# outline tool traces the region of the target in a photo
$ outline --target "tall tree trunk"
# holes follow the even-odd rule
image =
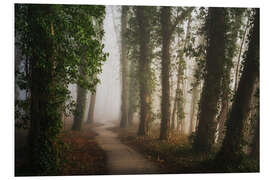
[[[28,7],[28,20],[30,32],[33,32],[31,36],[32,37],[31,42],[30,49],[36,49],[37,47],[47,52],[45,59],[48,60],[45,67],[40,67],[40,62],[44,61],[44,57],[40,57],[40,52],[32,51],[31,58],[29,59],[30,71],[30,119],[29,142],[29,161],[33,169],[33,173],[41,174],[48,170],[42,161],[44,157],[43,153],[48,153],[47,155],[54,156],[53,152],[46,151],[50,148],[53,148],[51,143],[54,141],[54,138],[50,139],[47,139],[51,128],[53,123],[58,118],[58,114],[51,115],[49,112],[50,104],[54,95],[54,90],[47,87],[51,87],[54,78],[53,75],[53,65],[55,60],[53,56],[54,48],[54,43],[51,37],[54,34],[47,34],[46,30],[40,24],[38,18],[42,16],[46,16],[51,10],[50,5],[46,6],[43,6],[43,11],[40,11],[40,7],[37,5],[32,5]],[[45,162],[50,163],[50,160],[45,160]],[[46,147],[43,146],[47,143]]]
[[[199,119],[198,116],[199,108],[200,94],[202,87],[201,89],[202,84],[203,84],[201,79],[198,79],[196,74],[198,73],[199,67],[197,62],[196,61],[195,66],[193,72],[193,80],[192,97],[191,107],[190,110],[191,110],[190,115],[190,133],[197,131]],[[203,46],[205,46],[205,39],[204,39],[201,37],[199,37],[199,44]],[[201,54],[200,56],[201,59],[205,59],[205,54]]]
[[[225,8],[209,8],[207,31],[208,29],[208,41],[209,43],[207,48],[206,63],[206,72],[205,80],[200,103],[200,109],[198,130],[196,136],[194,144],[194,148],[198,151],[202,153],[207,153],[211,151],[211,149],[215,131],[215,118],[217,111],[217,105],[221,87],[220,83],[221,81],[223,70],[225,55],[225,43],[224,39],[225,35]]]
[[[171,121],[171,130],[174,130],[175,128],[175,124],[176,114],[177,106],[178,94],[177,92],[181,89],[179,88],[180,84],[180,79],[178,75],[177,84],[175,96],[173,109]]]
[[[116,42],[118,46],[119,52],[121,55],[121,41],[120,36],[118,32],[119,32],[119,28],[118,28],[116,23],[115,20],[116,18],[114,12],[114,8],[113,10],[114,7],[117,8],[117,6],[111,6],[112,20],[114,28],[115,36],[116,38]]]
[[[82,87],[81,88],[79,83],[77,83],[77,96],[76,105],[72,130],[79,131],[80,131],[82,126],[84,115],[86,101],[87,91],[85,88]],[[81,60],[81,63],[79,69],[80,76],[84,79],[86,79],[84,65],[84,63],[85,61],[83,57]]]
[[[94,123],[94,112],[96,100],[96,88],[94,92],[90,92],[91,94],[90,104],[89,106],[87,120],[86,122],[90,124],[93,123]],[[95,74],[94,73],[93,78],[96,78],[97,76],[97,74]]]
[[[136,77],[135,64],[134,60],[132,60],[129,67],[130,67],[129,76],[129,88],[128,99],[129,97],[128,104],[129,102],[128,109],[128,123],[129,125],[133,125],[133,122],[134,114],[136,111],[138,98],[138,94],[137,92],[138,90]]]
[[[195,131],[195,119],[196,115],[195,117],[197,107],[199,92],[198,85],[197,85],[193,87],[192,90],[192,99],[190,111],[190,134]]]
[[[88,115],[87,123],[93,123],[94,121],[94,111],[96,99],[96,93],[92,93],[91,96]]]
[[[183,135],[185,134],[186,121],[185,120],[185,111],[186,99],[183,97],[186,97],[186,80],[183,78],[188,77],[186,75],[186,70],[184,67],[183,71],[184,71],[183,77],[181,80],[182,87],[180,91],[179,92],[179,96],[178,96],[179,98],[177,104],[178,102],[178,121],[180,121],[181,125],[180,133]]]
[[[171,36],[170,31],[171,23],[170,21],[171,11],[170,7],[162,7],[161,10],[161,18],[160,16],[161,21],[161,25],[162,43],[162,70],[161,74],[162,78],[162,90],[161,109],[161,113],[162,117],[161,118],[160,135],[160,139],[163,140],[167,140],[168,138],[168,134],[170,118],[170,84],[169,80],[170,62],[170,50]]]
[[[175,127],[175,118],[177,107],[177,101],[179,97],[178,96],[179,93],[176,93],[180,91],[180,82],[182,78],[183,80],[183,65],[184,59],[183,57],[184,53],[181,53],[185,50],[181,50],[178,56],[180,61],[177,74],[177,84],[175,96],[173,109],[171,123],[171,129],[174,129]],[[186,48],[188,42],[190,38],[190,29],[191,19],[191,15],[190,13],[188,20],[188,24],[186,30],[186,35],[183,47],[183,49]],[[179,41],[178,44],[180,43]]]
[[[139,72],[138,72],[140,88],[139,95],[140,93],[140,120],[139,124],[138,135],[141,136],[146,135],[147,131],[147,123],[150,121],[151,117],[151,102],[150,81],[151,81],[150,66],[151,61],[150,56],[150,32],[149,28],[150,24],[149,14],[147,14],[148,10],[151,7],[146,7],[138,6],[140,7],[136,7],[136,18],[139,28],[139,50],[140,54],[139,61]]]
[[[235,94],[238,86],[238,83],[239,71],[240,67],[239,69],[241,56],[242,55],[242,51],[245,40],[246,35],[249,24],[249,20],[250,20],[248,16],[248,19],[245,29],[241,44],[238,56],[237,64],[235,72],[235,83],[234,88],[234,92]]]
[[[121,100],[121,116],[120,127],[124,128],[125,127],[127,126],[128,120],[128,68],[127,49],[126,39],[127,23],[127,17],[128,7],[126,6],[122,6],[121,23],[121,66],[122,87]]]
[[[232,32],[231,33],[227,33],[225,37],[226,38],[225,55],[225,67],[224,74],[222,78],[221,87],[221,110],[217,118],[217,122],[216,133],[215,142],[222,140],[224,137],[224,126],[229,110],[231,96],[230,91],[231,93],[230,83],[231,85],[231,72],[233,65],[233,58],[235,57],[236,51],[236,46],[238,35],[238,31],[241,27],[241,24],[238,22],[241,22],[242,17],[242,13],[237,13],[233,19],[232,20],[233,23],[226,22],[227,26],[230,26]]]
[[[221,163],[227,165],[229,164],[233,166],[238,166],[242,159],[243,133],[244,121],[246,120],[250,110],[251,100],[254,93],[256,82],[258,78],[259,72],[259,8],[254,11],[256,11],[253,22],[254,25],[250,34],[249,44],[245,61],[244,68],[234,100],[230,113],[229,118],[226,123],[227,129],[225,137],[223,142],[222,147],[216,158],[217,162],[223,162]]]
[[[77,86],[77,96],[76,107],[75,111],[74,120],[72,128],[72,130],[79,131],[80,131],[82,126],[84,114],[86,100],[87,90],[83,88],[78,85]]]
[[[217,118],[217,132],[216,130],[217,135],[215,139],[216,142],[216,140],[218,141],[222,140],[224,137],[224,132],[225,128],[224,130],[225,121],[226,121],[229,110],[229,93],[227,89],[225,93],[224,91],[224,96],[221,103],[221,111]],[[230,74],[229,75],[230,77]]]

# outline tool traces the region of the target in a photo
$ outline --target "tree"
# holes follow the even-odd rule
[[[237,167],[243,158],[243,153],[242,149],[243,145],[243,130],[244,122],[247,118],[250,109],[251,99],[254,93],[255,89],[256,82],[258,78],[259,74],[259,9],[254,9],[255,12],[252,20],[251,21],[253,26],[249,36],[248,50],[246,52],[244,56],[244,67],[237,91],[235,95],[231,110],[226,125],[227,128],[225,137],[221,148],[219,152],[216,157],[216,161],[222,163],[222,165],[229,165]]]
[[[221,86],[220,86],[223,70],[225,54],[224,55],[225,43],[224,39],[225,35],[225,12],[224,8],[209,8],[208,12],[207,23],[207,35],[208,43],[207,47],[206,64],[206,72],[204,85],[201,97],[200,104],[199,120],[198,129],[194,143],[194,149],[202,153],[210,152],[211,149],[215,131],[215,118],[217,111],[217,104]]]
[[[29,68],[28,76],[21,74],[21,78],[27,83],[19,85],[21,89],[23,87],[29,89],[30,98],[29,102],[26,102],[30,113],[29,146],[29,160],[32,173],[36,175],[49,175],[59,173],[61,161],[59,160],[63,146],[58,136],[62,128],[62,121],[61,116],[63,107],[69,96],[68,84],[78,82],[90,90],[94,89],[98,81],[98,78],[93,78],[92,74],[99,73],[101,69],[102,62],[106,60],[106,54],[103,53],[103,45],[96,41],[94,37],[103,36],[103,30],[95,31],[95,36],[93,36],[93,24],[89,20],[89,16],[97,18],[96,24],[102,24],[105,11],[105,6],[80,6],[26,4],[15,4],[15,24],[16,38],[19,38],[20,43],[19,47],[22,51],[22,55],[28,60]],[[90,81],[84,82],[82,75],[80,77],[79,68],[82,58],[85,63],[87,76],[92,77]],[[85,49],[90,50],[85,53]],[[79,17],[82,21],[78,21]]]
[[[195,16],[195,20],[200,23],[196,26],[193,27],[197,30],[191,31],[190,36],[191,43],[187,44],[187,46],[185,50],[185,55],[194,61],[192,77],[193,77],[190,84],[191,88],[191,92],[190,115],[190,125],[189,132],[191,133],[197,130],[199,119],[200,105],[199,107],[200,95],[202,90],[202,86],[206,72],[206,59],[207,39],[206,41],[207,33],[207,24],[205,19],[207,18],[207,12],[208,8],[200,8],[194,12],[198,15]]]
[[[231,91],[232,91],[230,87],[231,81],[231,71],[233,67],[233,59],[236,55],[237,51],[237,47],[236,45],[238,37],[239,32],[241,28],[242,20],[242,18],[244,10],[239,8],[232,8],[226,10],[227,14],[226,19],[226,32],[225,37],[226,41],[225,48],[225,54],[224,73],[221,80],[221,88],[220,101],[221,109],[219,114],[217,118],[217,135],[218,135],[215,139],[215,140],[222,139],[224,132],[223,132],[225,122],[227,118],[227,115],[229,111],[231,95]]]
[[[237,61],[237,63],[235,73],[235,83],[234,88],[234,92],[235,94],[237,89],[238,83],[239,71],[240,61],[242,54],[243,47],[244,45],[247,32],[249,24],[249,15],[248,13],[248,18],[245,28],[241,43],[238,56]]]
[[[82,88],[78,82],[77,87],[77,96],[76,107],[74,115],[74,120],[72,128],[72,130],[78,131],[81,130],[84,114],[86,102],[87,91],[88,90],[83,87]],[[79,67],[79,73],[82,78],[83,76],[83,80],[86,81],[86,72],[84,59],[81,59],[81,63]]]
[[[184,118],[184,108],[183,96],[183,86],[181,89],[180,84],[181,80],[183,83],[184,75],[184,70],[186,66],[186,65],[183,55],[184,57],[184,50],[187,46],[187,44],[190,38],[190,32],[191,18],[191,14],[189,14],[186,31],[186,35],[183,47],[183,49],[180,49],[180,46],[178,52],[178,57],[179,61],[178,63],[177,80],[177,84],[175,96],[173,109],[171,121],[171,129],[174,129],[175,127],[175,116],[177,111],[178,117],[177,115],[178,122],[183,120]],[[180,44],[180,42],[177,43]],[[178,108],[178,112],[177,110]]]
[[[126,6],[122,6],[121,21],[121,52],[120,57],[121,61],[121,77],[122,81],[121,100],[121,116],[120,127],[126,127],[126,126],[128,122],[128,68],[127,49],[126,35],[127,27],[127,17],[128,7]]]
[[[171,8],[169,7],[161,7],[161,11],[160,18],[161,26],[162,48],[161,73],[162,90],[161,107],[161,118],[160,135],[160,139],[163,140],[167,140],[168,138],[168,132],[170,123],[170,119],[171,115],[170,108],[170,67],[171,63],[170,58],[170,47],[171,43],[172,35],[178,23],[184,20],[184,19],[187,15],[192,9],[192,8],[185,10],[177,17],[173,23],[171,23]]]
[[[81,128],[83,120],[87,93],[87,88],[95,92],[96,88],[95,86],[99,81],[97,78],[97,74],[101,72],[101,69],[95,67],[99,67],[102,65],[101,63],[106,56],[101,50],[105,47],[102,43],[102,38],[104,33],[103,28],[103,21],[105,13],[105,9],[99,9],[94,6],[92,8],[92,12],[90,13],[91,9],[87,9],[87,7],[81,6],[79,10],[77,10],[77,16],[73,17],[73,20],[78,20],[80,23],[83,19],[86,23],[81,23],[77,25],[79,31],[76,35],[79,40],[87,34],[88,35],[86,41],[82,41],[81,43],[76,45],[81,49],[82,57],[80,58],[79,71],[79,77],[77,82],[77,100],[73,124],[72,129],[79,131]],[[97,61],[96,66],[92,64]],[[93,32],[94,36],[91,35]],[[94,98],[92,98],[93,103]],[[90,70],[89,65],[91,68]]]
[[[94,121],[94,112],[96,97],[96,93],[92,93],[91,96],[89,108],[88,115],[87,123],[93,123]]]
[[[133,125],[133,121],[135,112],[137,112],[139,104],[138,99],[139,101],[139,86],[138,73],[139,67],[138,69],[139,57],[139,48],[138,27],[135,12],[136,9],[131,7],[128,9],[127,16],[128,16],[127,21],[127,27],[125,35],[126,45],[127,50],[128,68],[129,69],[128,74],[128,121],[128,125]]]
[[[138,83],[136,77],[136,63],[134,59],[131,59],[129,74],[129,83],[128,103],[129,101],[128,108],[128,124],[131,125],[133,124],[133,119],[135,111],[136,112],[138,104],[138,87]]]
[[[119,34],[119,29],[115,21],[115,16],[114,12],[113,7],[111,9],[113,20],[114,29],[116,36],[118,46],[120,55],[120,65],[121,85],[121,112],[120,127],[125,128],[128,124],[129,103],[129,87],[128,82],[129,84],[128,77],[129,74],[128,69],[128,61],[127,54],[128,56],[127,47],[128,42],[127,39],[127,35],[128,15],[129,7],[127,6],[121,6],[121,29]]]
[[[146,7],[138,6],[135,10],[136,16],[136,20],[138,25],[138,29],[139,51],[139,68],[138,72],[139,82],[140,91],[139,89],[140,103],[140,120],[139,124],[138,135],[141,136],[146,135],[147,131],[147,123],[150,121],[151,117],[151,101],[150,82],[151,78],[150,69],[151,58],[150,56],[151,52],[150,39],[150,19],[151,7]]]
[[[161,110],[161,114],[162,116],[161,121],[160,134],[160,138],[161,140],[169,138],[168,137],[168,131],[170,119],[170,88],[169,81],[170,61],[170,51],[169,53],[171,38],[171,20],[170,22],[171,16],[171,11],[170,7],[162,7],[161,10],[161,21],[162,49],[162,70],[161,74],[162,78],[162,93]]]

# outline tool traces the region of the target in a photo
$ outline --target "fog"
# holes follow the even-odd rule
[[[120,63],[119,47],[117,43],[117,39],[116,34],[113,23],[117,23],[119,27],[120,25],[119,18],[115,18],[114,20],[111,11],[111,6],[106,6],[106,15],[104,21],[104,28],[105,34],[103,40],[105,46],[104,51],[109,54],[107,61],[103,64],[102,69],[102,73],[98,75],[100,82],[97,86],[96,93],[96,100],[94,112],[94,121],[97,122],[114,121],[119,120],[120,114],[120,108],[121,104],[120,102],[121,98]],[[91,94],[88,92],[87,99],[85,108],[84,119],[86,121],[87,116],[90,103]],[[70,89],[73,98],[76,102],[76,85],[70,85],[69,89]],[[114,14],[115,17],[119,17],[120,16],[119,12],[113,12],[119,14]]]
[[[120,60],[120,47],[119,43],[120,37],[120,29],[121,7],[117,6],[106,6],[106,13],[104,21],[104,31],[103,44],[105,45],[104,52],[108,53],[107,61],[102,65],[102,72],[98,75],[100,82],[96,88],[96,99],[94,111],[94,121],[103,123],[109,121],[120,121],[121,101],[121,83]],[[193,74],[196,64],[193,58],[187,57],[185,55],[186,68],[184,72],[183,93],[185,98],[184,109],[185,116],[183,120],[184,127],[182,129],[186,135],[190,128],[191,105],[192,103],[191,85],[194,79]],[[154,114],[159,115],[161,110],[160,108],[161,102],[161,78],[160,80],[161,72],[161,60],[157,58],[158,59],[154,59],[151,65],[155,73],[154,75],[157,80],[156,89],[153,94],[152,98],[153,98],[152,110]],[[172,57],[171,58],[172,64],[177,64],[177,49],[179,49],[179,41],[184,41],[186,36],[187,22],[186,20],[183,25],[183,33],[180,37],[176,38],[172,41],[171,52]],[[176,88],[177,74],[176,65],[171,72],[171,97],[170,102],[171,112],[173,111]],[[196,15],[193,11],[192,16],[193,20],[191,22],[191,31],[195,31],[202,25],[203,21],[196,19]],[[18,47],[16,50],[16,67],[20,72],[24,72],[24,60],[19,61],[20,53]],[[88,92],[86,102],[84,113],[84,122],[87,118],[90,104],[91,94],[92,93]],[[72,98],[76,103],[77,95],[77,84],[69,84],[69,89],[71,92]],[[26,91],[19,89],[16,84],[16,92],[17,99],[25,99]],[[152,122],[158,126],[160,125],[160,118],[157,118]],[[201,39],[197,37],[193,45],[196,46],[200,43]],[[235,79],[233,75],[231,84],[233,87]],[[138,120],[138,111],[135,115],[134,120]],[[240,46],[240,41],[238,38],[237,44]],[[73,118],[69,118],[70,121],[73,121]],[[157,48],[153,51],[161,50]],[[246,17],[244,21],[248,21]],[[236,58],[232,61],[236,62]],[[201,82],[200,89],[202,86]]]
[[[104,22],[105,38],[104,36],[105,52],[109,52],[109,56],[103,67],[103,71],[100,75],[101,82],[97,88],[97,92],[95,110],[95,119],[101,121],[101,122],[111,120],[118,120],[120,116],[120,108],[121,104],[120,101],[121,97],[120,70],[120,61],[119,48],[117,45],[116,33],[114,30],[113,19],[112,15],[109,10],[110,6],[106,6],[106,16]]]

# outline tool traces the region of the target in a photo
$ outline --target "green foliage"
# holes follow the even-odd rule
[[[29,74],[26,73],[16,72],[16,82],[20,89],[25,89],[31,93],[30,99],[16,101],[16,114],[15,118],[19,118],[22,113],[27,114],[32,123],[41,123],[37,127],[30,123],[32,130],[31,139],[37,140],[30,142],[36,167],[36,173],[41,174],[57,174],[61,168],[59,160],[64,146],[58,139],[58,135],[62,128],[61,111],[72,110],[75,105],[71,98],[68,88],[68,84],[73,83],[77,83],[82,87],[94,91],[99,79],[93,74],[97,74],[102,71],[101,67],[108,54],[103,52],[104,46],[101,41],[104,34],[103,26],[103,22],[105,15],[105,6],[91,6],[69,5],[15,4],[15,37],[18,41],[18,47],[22,52],[22,58],[25,62],[25,71],[29,70]],[[40,102],[43,108],[38,112],[32,110],[33,105],[32,102]],[[80,66],[85,75],[83,77],[80,73]],[[32,95],[39,98],[31,100]],[[39,91],[32,91],[37,87]],[[34,115],[39,113],[39,117]],[[39,128],[34,130],[32,128]]]
[[[207,29],[207,24],[206,17],[207,19],[208,8],[199,8],[199,10],[195,10],[196,18],[198,20],[198,24],[196,24],[191,32],[190,38],[192,43],[190,43],[185,47],[184,51],[186,56],[190,58],[195,60],[196,64],[195,67],[196,67],[193,74],[194,80],[191,84],[192,87],[198,86],[204,79],[206,71],[206,60],[205,62],[206,56],[206,51],[207,43],[206,39],[207,35],[206,27]]]

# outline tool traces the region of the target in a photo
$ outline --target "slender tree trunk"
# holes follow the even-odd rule
[[[127,126],[128,120],[128,64],[127,53],[126,40],[127,22],[127,15],[128,7],[126,6],[122,6],[121,25],[121,70],[122,84],[121,103],[121,116],[120,127],[122,127],[123,128]]]
[[[217,132],[218,133],[216,139],[214,140],[221,141],[224,137],[224,132],[225,128],[224,130],[225,121],[226,121],[229,110],[229,104],[228,99],[224,100],[222,100],[222,108],[217,121],[218,121]]]
[[[250,110],[251,100],[254,93],[256,82],[258,78],[259,72],[259,9],[256,9],[255,16],[253,22],[254,25],[250,34],[249,44],[248,48],[243,71],[235,97],[230,113],[229,118],[226,123],[227,129],[225,137],[223,142],[222,147],[216,158],[217,162],[223,162],[221,163],[227,165],[229,164],[237,167],[239,163],[241,163],[242,158],[243,134],[244,121],[246,120]]]
[[[88,115],[87,123],[93,123],[94,121],[94,111],[96,99],[96,93],[92,93],[91,96]]]
[[[174,130],[175,128],[175,123],[176,115],[177,105],[178,95],[177,91],[179,91],[180,81],[180,79],[178,75],[177,84],[175,96],[173,109],[171,121],[171,129]]]
[[[119,28],[118,28],[116,23],[115,20],[116,18],[114,12],[113,7],[118,7],[116,6],[111,6],[112,20],[114,27],[115,34],[116,38],[117,45],[118,45],[119,52],[121,55],[121,43],[120,36],[118,32],[119,32]]]
[[[206,65],[206,75],[200,103],[200,109],[198,130],[196,136],[194,144],[196,150],[202,153],[207,153],[211,151],[211,149],[215,131],[215,118],[217,111],[217,105],[221,87],[220,84],[223,71],[224,62],[225,56],[225,43],[224,39],[225,35],[225,8],[209,8],[208,21],[208,33],[209,43],[207,48]]]
[[[192,98],[191,109],[190,116],[191,120],[190,133],[197,131],[198,127],[199,118],[198,113],[199,115],[199,110],[200,94],[202,87],[201,89],[203,82],[202,84],[202,80],[195,78],[199,67],[198,68],[198,63],[196,63],[195,66],[193,74],[194,80],[193,79],[194,86],[192,90]],[[200,45],[205,46],[205,39],[204,39],[201,37],[199,37],[199,41]],[[205,54],[203,54],[202,53],[201,58],[205,58]]]
[[[170,84],[169,80],[170,62],[170,50],[171,36],[170,31],[171,23],[170,21],[171,11],[170,7],[162,7],[161,10],[161,19],[162,49],[162,70],[161,74],[162,78],[162,90],[161,109],[161,113],[162,117],[161,118],[160,135],[160,139],[163,140],[167,140],[168,138],[168,134],[170,119]]]
[[[179,120],[177,120],[181,122],[181,127],[180,132],[183,136],[185,133],[185,128],[186,124],[185,117],[185,109],[186,101],[184,97],[186,97],[186,86],[185,79],[183,78],[187,77],[186,75],[186,71],[184,68],[184,72],[183,76],[184,76],[181,80],[182,87],[179,93],[178,107],[178,112],[179,115],[178,116]],[[181,106],[181,111],[179,111],[180,110],[179,106],[180,108]],[[182,113],[182,115],[179,114],[180,113]]]
[[[136,79],[135,73],[136,75],[135,68],[135,63],[133,59],[130,64],[129,79],[129,91],[128,95],[129,97],[128,104],[129,102],[128,109],[128,123],[129,125],[133,125],[133,123],[134,113],[136,112],[136,108],[138,99],[138,95],[137,91],[138,91],[137,83],[135,77]]]
[[[200,105],[201,103],[200,104],[201,100],[201,93],[197,94],[200,96],[198,98],[199,100],[197,112],[197,114],[195,122],[196,122],[195,127],[195,131],[197,131],[198,130],[199,120]],[[203,83],[200,83],[199,86],[199,91],[202,91]]]
[[[149,84],[151,79],[150,68],[151,59],[150,58],[150,32],[149,28],[150,24],[149,14],[147,14],[148,10],[148,7],[144,7],[140,6],[136,8],[136,17],[139,28],[139,50],[140,54],[139,61],[139,72],[138,72],[140,88],[139,95],[140,93],[140,120],[139,124],[138,135],[141,136],[146,135],[147,131],[147,125],[151,118],[151,99],[150,84]]]
[[[178,69],[177,80],[177,84],[175,96],[173,109],[171,123],[171,129],[174,129],[175,127],[175,118],[177,107],[178,94],[177,92],[180,91],[180,82],[183,77],[182,78],[183,71],[182,73],[183,69],[183,66],[179,65],[179,66]],[[188,42],[190,38],[190,30],[191,18],[191,14],[190,14],[188,19],[188,23],[186,31],[186,35],[183,47],[183,49],[186,47]],[[180,60],[184,61],[183,57],[182,55],[185,53],[181,54],[183,53],[179,54],[178,56],[182,56],[182,57],[178,57],[180,58]],[[178,44],[180,43],[179,41]],[[178,63],[180,64],[180,63],[182,62]]]
[[[74,120],[72,128],[72,130],[79,131],[80,131],[82,126],[84,114],[85,105],[86,101],[87,90],[83,88],[78,85],[77,86],[77,97],[75,113]]]
[[[195,131],[195,118],[196,116],[195,117],[197,106],[197,102],[198,104],[197,99],[198,101],[199,91],[198,86],[194,86],[192,90],[192,99],[190,111],[190,134]]]
[[[85,106],[86,102],[87,90],[79,86],[81,85],[77,84],[77,98],[75,111],[73,125],[71,130],[80,131],[82,126],[84,116]],[[85,60],[83,59],[85,58],[81,59],[81,63],[79,69],[80,76],[85,79],[86,79],[84,65]]]
[[[224,74],[221,84],[222,82],[222,91],[221,109],[220,113],[217,118],[217,122],[216,131],[217,135],[215,139],[212,140],[214,140],[213,144],[214,143],[218,140],[222,140],[224,137],[224,125],[228,115],[229,110],[230,94],[229,96],[230,86],[230,75],[232,66],[228,66],[228,63],[225,70],[225,76]],[[232,56],[231,59],[233,58]]]
[[[249,16],[248,19],[245,29],[241,44],[238,56],[237,64],[235,72],[235,83],[234,88],[234,92],[235,94],[237,89],[238,83],[239,71],[240,67],[239,69],[241,56],[242,55],[242,51],[245,40],[246,35],[249,23]]]

